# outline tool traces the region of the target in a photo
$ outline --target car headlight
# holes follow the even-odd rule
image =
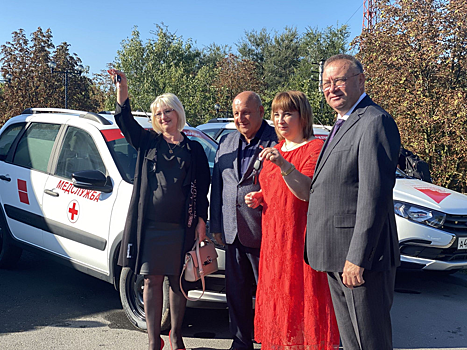
[[[426,208],[412,204],[398,201],[394,201],[394,210],[396,215],[400,216],[409,220],[424,224],[436,228],[442,227],[444,223],[446,218],[446,214],[438,211]]]

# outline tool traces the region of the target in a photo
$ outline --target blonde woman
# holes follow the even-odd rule
[[[171,328],[169,339],[171,349],[185,349],[181,330],[186,304],[186,300],[180,290],[178,282],[185,253],[190,250],[196,237],[202,240],[206,239],[206,225],[208,205],[207,197],[210,180],[210,173],[207,159],[202,146],[198,142],[189,140],[182,130],[185,125],[185,112],[178,98],[173,94],[167,93],[157,97],[151,106],[153,131],[143,129],[132,116],[128,96],[127,80],[124,73],[114,70],[109,70],[111,76],[114,80],[118,74],[121,80],[117,84],[117,103],[115,117],[117,123],[128,142],[138,151],[133,191],[123,236],[119,259],[119,265],[131,268],[135,273],[144,275],[144,289],[143,296],[150,350],[163,349],[164,343],[160,335],[164,276],[168,277],[170,284],[170,296]]]

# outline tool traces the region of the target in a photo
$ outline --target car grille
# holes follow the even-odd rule
[[[450,248],[445,248],[427,247],[423,245],[430,244],[430,241],[414,240],[401,242],[400,247],[401,254],[408,256],[410,256],[428,259],[444,261],[467,261],[467,250],[457,250],[458,242],[457,238],[453,243]],[[456,215],[446,214],[445,224],[439,229],[454,234],[458,237],[463,237],[467,236],[467,215]]]
[[[458,234],[466,234],[467,236],[467,215],[456,215],[446,214],[446,217],[445,222],[442,228],[441,229],[448,232]]]
[[[458,240],[456,239],[450,248],[444,248],[428,247],[417,245],[417,241],[409,241],[401,242],[400,251],[403,255],[435,260],[444,261],[467,261],[467,250],[458,250],[457,248]]]

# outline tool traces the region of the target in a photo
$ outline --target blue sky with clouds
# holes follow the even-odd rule
[[[329,26],[338,26],[348,24],[352,39],[361,33],[363,14],[363,0],[308,1],[302,0],[279,1],[275,0],[204,1],[192,0],[174,0],[170,1],[146,0],[120,1],[94,0],[69,1],[65,0],[21,1],[4,0],[1,7],[2,11],[0,23],[0,46],[11,40],[13,31],[24,29],[28,37],[39,27],[52,30],[53,42],[56,46],[65,41],[71,44],[70,51],[77,54],[82,60],[84,65],[89,67],[92,74],[106,68],[107,63],[113,62],[122,41],[131,36],[132,29],[137,26],[143,40],[151,38],[155,25],[163,23],[168,26],[169,31],[186,39],[191,38],[200,49],[214,42],[219,45],[230,45],[235,50],[235,45],[243,36],[246,31],[266,29],[281,32],[287,26],[296,27],[301,34],[308,27],[323,29]]]

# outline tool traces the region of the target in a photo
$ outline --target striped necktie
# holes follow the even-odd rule
[[[344,119],[338,119],[335,124],[332,132],[329,138],[328,144],[330,143],[339,129],[345,121]]]
[[[330,135],[326,144],[326,149],[328,144],[329,145],[334,137],[338,130],[342,125],[345,121],[344,119],[337,119],[337,120],[333,128],[331,135]]]

